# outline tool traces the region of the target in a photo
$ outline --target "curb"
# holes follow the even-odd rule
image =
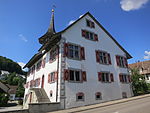
[[[89,105],[75,108],[62,110],[57,111],[53,112],[48,112],[51,113],[72,113],[85,111],[93,109],[98,108],[109,106],[118,104],[128,102],[133,100],[137,100],[145,98],[150,97],[150,94],[146,94],[146,95],[139,96],[127,98],[125,99],[115,100],[101,103],[97,104]],[[103,104],[105,105],[102,105]],[[88,108],[85,108],[86,107]]]

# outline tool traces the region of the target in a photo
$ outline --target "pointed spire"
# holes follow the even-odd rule
[[[48,29],[48,34],[51,35],[55,34],[55,30],[54,21],[54,9],[52,9],[52,14],[51,18],[50,25]]]

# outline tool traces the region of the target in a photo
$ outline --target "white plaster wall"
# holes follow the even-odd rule
[[[125,54],[116,44],[99,26],[95,24],[95,29],[93,29],[86,27],[86,18],[90,20],[92,20],[92,18],[91,18],[87,15],[79,21],[73,26],[65,32],[62,35],[62,37],[66,38],[66,42],[69,42],[81,45],[85,48],[85,60],[80,61],[68,59],[66,61],[67,67],[65,68],[72,68],[81,69],[87,72],[87,82],[79,83],[70,83],[66,81],[65,85],[66,89],[66,108],[75,107],[83,105],[86,105],[101,102],[111,100],[122,98],[122,92],[126,92],[128,97],[132,96],[131,95],[130,86],[129,84],[124,84],[120,83],[119,78],[119,73],[127,73],[128,75],[128,70],[125,68],[119,68],[116,63],[116,59],[115,55],[120,55],[125,56]],[[111,59],[112,65],[103,65],[96,63],[95,49],[96,50],[101,50],[106,51],[111,54]],[[108,71],[112,73],[113,73],[115,82],[111,83],[104,83],[98,82],[98,77],[97,72],[101,72],[99,71]],[[85,29],[95,33],[99,35],[98,36],[99,41],[97,42],[89,40],[86,39],[82,37],[81,33],[81,29]],[[83,102],[76,102],[76,93],[78,93],[79,92],[83,92],[85,96],[85,101]],[[95,93],[97,92],[101,92],[102,94],[102,100],[95,100]]]
[[[50,51],[46,53],[41,59],[47,58],[46,59],[46,63],[44,68],[40,67],[42,68],[38,71],[36,71],[36,69],[34,74],[29,74],[31,75],[27,77],[27,82],[30,82],[32,80],[36,80],[34,79],[40,78],[40,85],[37,87],[34,88],[41,88],[42,81],[42,77],[44,74],[44,87],[45,91],[51,102],[56,102],[56,86],[57,82],[49,83],[48,82],[48,74],[52,72],[56,72],[57,71],[57,67],[58,57],[54,62],[50,63],[49,64]],[[25,95],[29,93],[28,92],[30,88],[31,87],[25,89]],[[52,98],[51,96],[50,98],[50,90],[52,90],[53,94]],[[60,73],[58,73],[58,78],[60,78]],[[60,101],[59,98],[58,96],[58,101]],[[59,93],[58,91],[58,95],[59,97]],[[37,63],[36,61],[35,66]],[[59,60],[60,62],[60,57]],[[61,53],[60,54],[61,56]],[[59,64],[60,66],[60,63]]]

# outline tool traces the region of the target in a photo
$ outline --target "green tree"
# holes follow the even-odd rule
[[[7,103],[9,99],[9,96],[6,94],[1,92],[0,95],[0,107],[5,106],[7,106]]]
[[[132,69],[131,72],[131,76],[132,74],[131,78],[132,82],[132,86],[134,95],[139,95],[144,94],[148,92],[148,86],[146,82],[145,83],[145,79],[143,75],[140,75],[138,70],[136,69]]]

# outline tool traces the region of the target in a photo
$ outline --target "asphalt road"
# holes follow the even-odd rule
[[[118,104],[112,105],[106,107],[96,108],[88,110],[87,110],[80,112],[75,112],[78,113],[150,113],[150,97],[148,97],[140,99],[127,102]]]

